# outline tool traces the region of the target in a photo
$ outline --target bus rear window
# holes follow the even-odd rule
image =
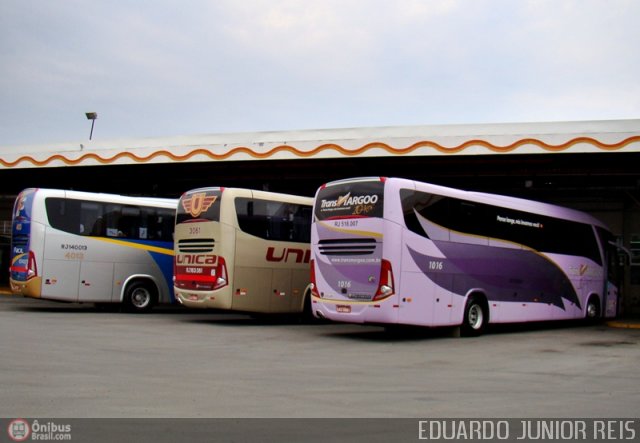
[[[381,218],[383,214],[384,182],[377,180],[361,181],[339,182],[327,186],[319,190],[315,202],[315,217],[319,220],[323,220],[337,218],[360,217],[376,217]]]
[[[177,210],[176,224],[194,221],[220,221],[220,205],[222,189],[198,189],[186,193],[180,199]]]

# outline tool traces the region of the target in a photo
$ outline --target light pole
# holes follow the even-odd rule
[[[87,112],[86,115],[87,119],[92,120],[91,129],[89,140],[91,140],[93,132],[95,121],[97,118],[97,113],[95,112]]]

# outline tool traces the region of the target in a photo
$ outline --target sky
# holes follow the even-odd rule
[[[92,139],[100,140],[239,132],[412,125],[629,119],[640,118],[640,1],[634,0],[379,0],[122,0],[2,0],[0,7],[0,146],[88,140],[91,126],[84,113],[98,112]]]

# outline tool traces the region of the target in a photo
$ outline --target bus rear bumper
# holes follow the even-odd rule
[[[42,277],[34,277],[26,281],[17,281],[10,278],[10,284],[11,292],[15,294],[21,295],[34,298],[40,298],[41,296]]]
[[[319,318],[328,319],[334,321],[352,323],[397,323],[397,313],[395,309],[391,310],[383,308],[381,304],[361,303],[354,303],[331,301],[321,301],[316,298],[313,300],[312,307],[314,315]]]
[[[230,303],[225,302],[223,298],[210,292],[194,291],[185,291],[174,287],[175,299],[181,304],[189,308],[204,309],[230,309]]]

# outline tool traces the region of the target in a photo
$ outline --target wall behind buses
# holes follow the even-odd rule
[[[250,312],[271,313],[301,312],[309,279],[311,198],[244,189],[228,188],[203,188],[187,192],[181,198],[176,221],[175,292],[179,301],[189,307],[226,309]]]
[[[173,247],[171,240],[176,201],[164,199],[149,199],[48,189],[27,189],[18,196],[14,207],[12,235],[11,288],[14,293],[32,297],[74,302],[119,303],[127,296],[128,283],[135,278],[151,282],[157,289],[157,302],[172,302],[171,276]]]

